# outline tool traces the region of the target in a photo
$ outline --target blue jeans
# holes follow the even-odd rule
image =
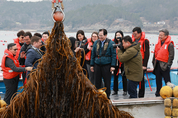
[[[129,80],[128,79],[127,85],[128,93],[130,96],[130,98],[137,98],[137,85],[140,83],[135,81]]]

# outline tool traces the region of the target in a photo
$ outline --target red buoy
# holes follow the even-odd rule
[[[53,17],[55,21],[62,21],[64,17],[64,14],[60,11],[56,11],[55,13],[54,11]]]
[[[56,0],[52,0],[52,3],[56,3]],[[62,2],[62,0],[58,0],[58,2]]]

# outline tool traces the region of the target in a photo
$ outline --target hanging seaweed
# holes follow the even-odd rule
[[[30,73],[29,79],[23,91],[11,100],[10,105],[0,112],[0,117],[7,118],[20,118],[18,117],[25,118],[134,118],[128,113],[123,111],[119,111],[116,107],[112,105],[111,101],[107,99],[107,97],[100,92],[98,92],[96,88],[91,83],[87,77],[83,73],[82,68],[71,50],[69,45],[69,41],[66,36],[63,29],[63,22],[56,22],[49,37],[47,41],[46,50],[46,54],[42,58],[38,65],[37,69]]]

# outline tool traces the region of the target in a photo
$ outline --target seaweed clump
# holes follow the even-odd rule
[[[107,99],[107,97],[100,92],[98,92],[96,88],[91,83],[87,77],[83,73],[82,68],[71,50],[69,45],[69,41],[64,32],[63,22],[55,22],[54,26],[47,42],[46,49],[46,54],[42,58],[39,63],[37,69],[31,72],[27,83],[23,91],[16,96],[11,100],[10,105],[0,112],[0,117],[7,118],[20,118],[18,117],[25,118],[134,118],[128,113],[123,111],[119,111],[116,107],[112,105],[111,101]]]

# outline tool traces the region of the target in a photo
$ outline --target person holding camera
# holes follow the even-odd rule
[[[126,36],[122,38],[122,44],[125,51],[123,51],[118,47],[117,46],[118,53],[118,57],[121,63],[124,63],[124,70],[127,80],[128,78],[127,87],[128,93],[130,96],[130,98],[137,98],[137,86],[142,79],[143,75],[142,62],[142,56],[140,50],[140,43],[136,44],[135,42],[132,42],[132,38],[130,36]]]
[[[124,67],[122,63],[119,61],[118,56],[117,54],[116,56],[116,64],[114,74],[114,84],[113,88],[114,92],[112,95],[117,95],[118,93],[117,94],[118,90],[118,80],[119,68],[121,68],[121,73],[125,72],[124,71],[124,68],[122,67]],[[115,36],[113,40],[115,43],[113,46],[115,47],[113,48],[118,48],[116,47],[118,46],[122,46],[122,40],[123,36],[124,36],[122,31],[120,30],[118,31],[116,31]],[[122,76],[123,88],[123,92],[124,90],[123,95],[125,95],[127,94],[127,80],[125,76],[125,74],[123,74]],[[117,49],[116,50],[116,55],[117,53]]]
[[[104,82],[106,89],[107,87],[106,92],[108,99],[111,99],[109,98],[110,94],[111,90],[110,91],[111,79],[111,74],[115,69],[116,54],[116,50],[113,47],[114,42],[107,38],[107,30],[105,29],[100,29],[98,34],[99,38],[98,40],[94,42],[93,49],[91,55],[91,60],[90,64],[91,66],[90,68],[93,73],[94,71],[94,75],[95,85],[97,89],[99,89],[101,88],[102,78],[104,79]]]
[[[145,88],[144,75],[145,71],[146,73],[148,61],[150,53],[149,48],[149,40],[147,39],[145,39],[145,32],[142,32],[141,28],[140,27],[136,27],[131,31],[133,32],[132,36],[132,40],[137,43],[140,43],[140,47],[141,47],[140,51],[142,55],[142,61],[143,75],[142,80],[139,84],[139,92],[138,96],[139,98],[143,98],[145,93]]]

